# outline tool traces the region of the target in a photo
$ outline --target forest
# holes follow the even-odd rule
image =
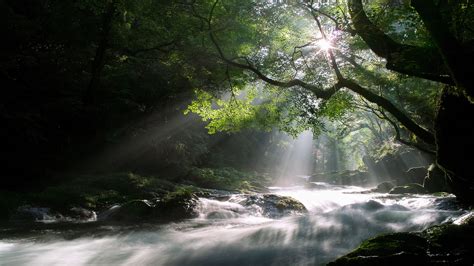
[[[403,265],[474,265],[474,176],[469,166],[474,160],[474,6],[470,0],[71,0],[0,0],[0,88],[0,156],[3,168],[0,177],[0,265]]]

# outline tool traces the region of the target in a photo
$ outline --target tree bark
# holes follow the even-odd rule
[[[461,89],[470,97],[474,97],[474,69],[472,65],[474,59],[474,55],[466,50],[460,43],[451,33],[449,29],[449,22],[445,20],[441,14],[441,7],[435,4],[433,0],[412,0],[411,4],[419,14],[430,34],[439,51],[440,55],[448,69],[451,76],[457,87]]]

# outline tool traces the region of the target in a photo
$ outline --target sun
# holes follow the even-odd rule
[[[317,44],[320,48],[322,50],[327,52],[329,49],[333,48],[331,42],[329,40],[322,38],[324,39],[319,40]]]

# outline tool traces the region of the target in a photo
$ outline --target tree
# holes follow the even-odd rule
[[[413,134],[414,144],[429,150],[436,150],[438,165],[444,169],[456,195],[467,201],[472,201],[473,182],[469,178],[466,165],[474,160],[472,156],[460,155],[459,149],[464,145],[466,152],[474,149],[472,137],[474,128],[472,118],[473,106],[469,99],[472,95],[472,68],[464,69],[472,63],[472,34],[471,29],[473,12],[468,1],[463,1],[451,6],[444,2],[424,1],[375,1],[368,6],[373,16],[378,15],[380,26],[374,23],[365,10],[362,0],[348,0],[347,6],[339,2],[334,5],[311,1],[290,5],[270,2],[252,4],[250,14],[244,14],[233,1],[222,2],[217,1],[199,3],[200,10],[208,10],[207,15],[201,15],[193,2],[190,7],[193,15],[203,24],[211,46],[217,51],[217,56],[225,66],[243,70],[254,74],[253,78],[257,78],[270,86],[301,94],[310,94],[320,103],[309,108],[297,99],[297,117],[308,112],[310,116],[321,118],[329,114],[323,107],[334,102],[334,96],[344,93],[360,95],[366,101],[380,107],[397,130],[404,128]],[[387,97],[391,92],[375,88],[381,85],[376,79],[369,82],[352,78],[355,65],[363,65],[371,67],[376,76],[393,76],[392,70],[408,76],[425,79],[446,84],[439,106],[435,127],[425,127],[411,117],[409,113]],[[386,70],[373,68],[381,62],[379,58],[386,60]],[[457,136],[455,149],[448,144],[451,135]],[[428,87],[440,87],[432,83],[423,83],[415,79],[414,83]],[[255,110],[249,115],[257,117],[261,110]],[[280,123],[287,120],[271,118],[272,122]],[[311,123],[319,119],[305,119],[305,123]],[[276,116],[288,115],[288,111],[282,111]],[[391,4],[390,9],[384,9],[383,4]],[[423,20],[424,27],[415,23]],[[216,112],[215,108],[209,108],[208,112]],[[286,101],[295,100],[291,96]],[[225,109],[231,107],[220,104]],[[457,118],[461,118],[459,122],[453,122]],[[244,26],[249,32],[242,31]],[[411,34],[412,38],[403,38]],[[240,38],[235,41],[235,34]],[[204,118],[213,119],[212,115]],[[367,53],[367,47],[372,53]],[[455,114],[461,112],[460,117]]]

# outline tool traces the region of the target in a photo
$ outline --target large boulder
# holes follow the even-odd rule
[[[425,167],[412,167],[405,172],[405,178],[408,182],[406,183],[412,183],[423,184],[424,180],[428,173],[428,169]]]
[[[175,220],[193,218],[197,217],[199,214],[197,211],[198,200],[197,196],[189,191],[185,190],[169,193],[164,197],[157,202],[156,207],[154,211],[154,217],[159,219],[168,220]]]
[[[430,156],[423,154],[416,150],[406,150],[408,151],[401,152],[389,153],[382,157],[376,160],[368,156],[364,156],[363,160],[368,169],[371,174],[381,180],[390,180],[399,185],[404,185],[410,183],[417,183],[422,184],[427,171],[424,165],[430,165],[428,164],[434,160]]]

